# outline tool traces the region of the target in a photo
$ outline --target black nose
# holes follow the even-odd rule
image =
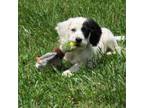
[[[76,38],[76,42],[79,43],[81,43],[82,39],[80,38]]]

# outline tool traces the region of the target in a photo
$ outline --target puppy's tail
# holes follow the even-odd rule
[[[126,40],[126,37],[124,36],[114,36],[117,41],[122,41]]]

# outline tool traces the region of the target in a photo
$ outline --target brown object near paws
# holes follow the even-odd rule
[[[58,48],[54,48],[53,51],[57,53],[58,57],[60,57],[62,59],[63,58],[65,54]]]

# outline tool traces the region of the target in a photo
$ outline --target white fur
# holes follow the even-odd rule
[[[66,42],[71,41],[76,41],[74,40],[78,37],[82,38],[82,43],[81,47],[77,47],[77,48],[70,52],[66,52],[64,59],[67,60],[73,64],[73,66],[67,70],[64,71],[62,75],[66,76],[70,76],[73,75],[74,72],[78,71],[81,65],[84,64],[86,65],[88,60],[93,58],[95,56],[99,56],[100,54],[100,50],[99,50],[100,48],[102,53],[106,53],[107,51],[107,49],[111,49],[112,53],[113,52],[116,50],[120,55],[121,50],[117,43],[116,39],[113,34],[109,29],[105,28],[101,28],[102,32],[102,34],[99,42],[97,46],[94,47],[90,44],[88,39],[85,39],[83,34],[81,30],[82,25],[85,20],[86,22],[86,18],[81,17],[77,17],[75,18],[71,18],[63,22],[58,23],[56,29],[59,35],[60,39],[60,46],[61,50],[63,50],[62,47]],[[72,29],[76,29],[75,33],[74,31],[73,33]]]

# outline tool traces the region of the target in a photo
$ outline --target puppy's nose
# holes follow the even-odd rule
[[[81,43],[82,39],[80,38],[76,38],[76,42],[79,43]]]

